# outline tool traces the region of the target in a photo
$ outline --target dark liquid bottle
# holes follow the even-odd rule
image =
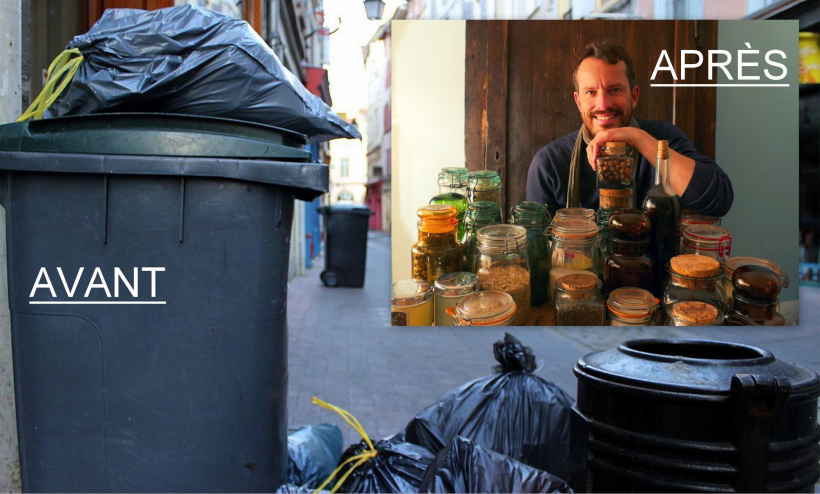
[[[669,150],[667,141],[659,141],[656,156],[655,184],[646,194],[643,200],[642,209],[649,217],[652,226],[650,230],[648,252],[653,261],[653,278],[651,290],[654,295],[660,296],[662,290],[661,286],[664,275],[664,267],[672,258],[678,254],[680,223],[680,205],[679,200],[669,184]]]

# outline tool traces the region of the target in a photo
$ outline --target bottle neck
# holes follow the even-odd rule
[[[663,188],[665,193],[671,196],[675,196],[676,195],[671,186],[669,181],[670,173],[670,155],[668,152],[665,158],[658,156],[656,159],[656,164],[655,185],[661,185]]]

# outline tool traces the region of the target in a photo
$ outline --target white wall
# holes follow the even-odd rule
[[[416,210],[429,202],[430,198],[437,194],[437,174],[441,168],[449,166],[465,166],[464,127],[465,41],[466,23],[462,21],[414,21],[393,21],[392,92],[392,275],[393,281],[411,278],[410,248],[417,238]]]
[[[0,206],[0,492],[17,492],[21,491],[13,380],[13,375],[7,286],[5,210]],[[21,64],[21,0],[3,0],[0,4],[0,62],[3,68],[0,72],[0,124],[14,121],[22,113]]]

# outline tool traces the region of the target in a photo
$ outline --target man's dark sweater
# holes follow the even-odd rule
[[[691,181],[680,199],[682,208],[691,209],[705,215],[721,217],[728,213],[733,201],[733,190],[729,177],[713,160],[698,153],[683,132],[671,123],[659,121],[637,119],[640,128],[659,140],[667,140],[671,149],[694,160],[696,165]],[[553,215],[557,209],[566,207],[567,190],[571,156],[578,133],[577,131],[547,145],[536,153],[529,168],[526,189],[526,200],[546,204]],[[582,151],[583,165],[581,171],[580,206],[597,210],[599,205],[599,199],[595,173],[587,161],[586,145]],[[654,185],[654,166],[641,156],[636,175],[638,208],[647,191]]]

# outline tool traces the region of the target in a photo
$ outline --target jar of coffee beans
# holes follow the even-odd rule
[[[633,166],[634,162],[631,152],[631,148],[627,146],[625,142],[607,142],[601,148],[601,152],[597,159],[597,185],[599,189],[626,189],[631,188],[633,181]]]

